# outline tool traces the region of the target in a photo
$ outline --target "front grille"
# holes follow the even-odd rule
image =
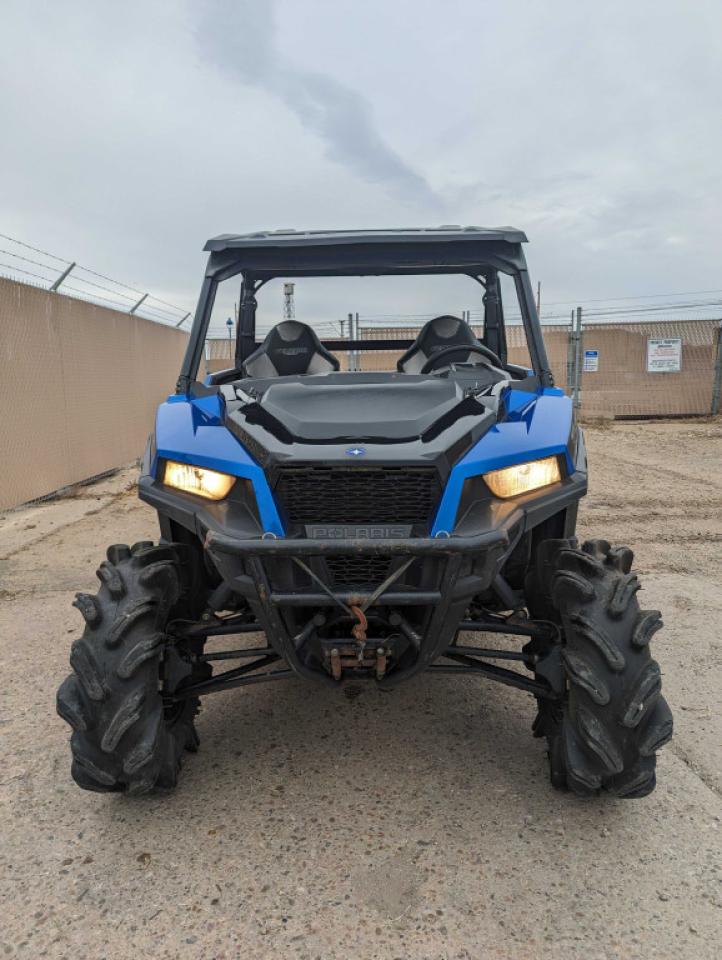
[[[315,523],[362,524],[392,523],[429,525],[441,494],[438,472],[432,467],[328,467],[317,466],[297,467],[285,466],[280,468],[275,490],[277,500],[291,522],[299,524]]]
[[[343,555],[325,559],[334,587],[349,587],[376,586],[382,583],[388,575],[390,563],[388,557],[350,556]]]

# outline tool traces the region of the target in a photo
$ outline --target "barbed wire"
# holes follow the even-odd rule
[[[713,319],[722,315],[722,299],[714,300],[623,307],[606,310],[591,309],[583,310],[583,321],[601,323],[633,323],[637,317],[642,323],[647,316],[650,322],[678,322]],[[436,313],[415,313],[407,314],[359,315],[359,323],[368,329],[394,329],[417,328],[435,317]],[[348,335],[346,316],[341,321],[323,320],[310,324],[319,335],[338,338],[343,330]],[[542,313],[539,320],[543,326],[568,325],[571,320],[570,313]],[[228,328],[211,326],[207,334],[207,340],[228,340]],[[458,311],[460,316],[465,313],[470,323],[483,324],[483,311],[477,308]],[[514,326],[522,324],[521,313],[505,310],[505,322]],[[256,332],[257,339],[262,338],[273,327],[273,323],[259,323]],[[691,312],[696,316],[679,316]],[[623,300],[628,298],[609,298]]]
[[[51,267],[39,261],[29,258],[23,256],[6,249],[0,247],[0,253],[43,268],[49,270],[55,270],[58,268]]]
[[[92,302],[101,301],[99,302],[111,304],[116,309],[121,309],[127,312],[127,304],[120,303],[116,300],[112,300],[97,294],[93,295]],[[63,290],[68,290],[83,294],[87,294],[83,289],[70,284],[63,284]],[[88,299],[86,295],[82,299]]]
[[[716,315],[681,316],[668,308],[652,308],[628,313],[622,310],[613,313],[589,311],[583,312],[583,325],[632,325],[638,323],[669,323],[722,322],[722,302],[715,302],[718,307]],[[417,331],[426,322],[437,315],[431,313],[372,319],[359,314],[359,326],[362,331],[380,330]],[[349,338],[345,317],[343,321],[324,321],[310,324],[316,333],[322,338],[330,339]],[[570,315],[560,314],[555,316],[542,316],[541,321],[542,327],[569,327]],[[210,327],[205,340],[216,342],[229,342],[228,329]],[[469,322],[475,326],[483,325],[483,317],[479,312],[467,311]],[[505,321],[509,327],[522,326],[521,315],[505,315]],[[256,328],[256,339],[261,340],[275,324],[262,324]],[[668,310],[669,316],[656,315],[663,310]],[[231,338],[235,343],[235,327]]]
[[[0,271],[7,276],[18,274],[51,286],[61,277],[57,264],[72,268],[67,279],[63,279],[59,292],[111,306],[115,309],[133,313],[166,325],[182,326],[190,317],[190,311],[130,284],[124,282],[6,234],[0,233],[3,240],[53,261],[51,265],[6,247],[0,248],[0,254],[52,274],[47,276],[13,263],[0,262]],[[570,313],[551,311],[547,308],[568,304],[582,307],[584,322],[630,322],[654,313],[659,321],[686,319],[678,314],[700,313],[699,319],[714,319],[710,312],[722,313],[722,298],[717,297],[705,300],[682,300],[687,297],[721,294],[722,288],[672,293],[583,299],[572,301],[551,301],[543,307],[540,317],[542,325],[562,324],[570,322]],[[436,315],[432,313],[359,314],[359,321],[366,328],[418,327]],[[343,319],[319,321],[312,326],[323,336],[338,337],[345,333],[346,315]],[[227,340],[227,328],[212,326],[207,335],[208,340]],[[477,306],[463,311],[471,323],[483,322],[483,311]],[[521,324],[522,318],[518,311],[511,309],[505,312],[505,320],[511,325]],[[274,324],[265,322],[259,325],[257,336],[264,336]],[[586,304],[614,304],[619,306],[585,308]],[[665,299],[665,303],[642,302]]]
[[[722,310],[722,299],[712,299],[686,302],[670,302],[662,304],[617,307],[608,309],[583,309],[583,318],[608,318],[612,320],[616,317],[632,318],[649,314],[667,313],[670,320],[679,319],[677,314],[690,312],[719,314]],[[361,320],[364,324],[381,327],[414,326],[432,319],[436,313],[416,314],[361,315]],[[542,310],[540,317],[541,324],[570,322],[570,313],[555,312],[546,313]],[[484,312],[478,308],[472,308],[465,311],[470,322],[482,322]],[[505,310],[504,315],[507,322],[516,324],[522,322],[521,313],[513,310]],[[578,304],[583,307],[583,301]]]
[[[62,274],[57,264],[72,268],[68,275],[70,279],[63,279],[58,292],[79,297],[88,301],[111,305],[116,309],[129,312],[142,296],[143,301],[132,313],[159,323],[181,327],[189,318],[192,312],[140,288],[115,279],[78,263],[61,257],[12,236],[0,232],[0,238],[23,249],[31,251],[56,262],[49,264],[10,249],[0,248],[0,254],[47,271],[53,276],[42,275],[13,263],[0,262],[0,271],[10,277],[17,273],[52,286]],[[106,282],[102,283],[89,279],[87,275]],[[110,295],[113,299],[95,292],[97,290]],[[133,296],[122,291],[130,291]]]
[[[42,250],[16,238],[0,233],[0,237],[15,243],[21,246],[63,263],[68,264],[72,262],[59,257],[55,255]]]
[[[6,268],[12,272],[21,273],[25,275],[34,277],[42,280],[48,283],[48,278],[26,270],[16,267],[18,266],[0,263],[0,268]]]

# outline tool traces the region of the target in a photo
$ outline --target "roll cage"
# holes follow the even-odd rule
[[[532,366],[541,386],[554,386],[546,354],[522,245],[527,239],[524,233],[513,228],[443,227],[438,228],[355,231],[274,231],[238,235],[224,234],[209,240],[204,247],[209,256],[189,341],[176,387],[176,393],[187,394],[196,380],[218,284],[241,273],[242,278],[235,363],[237,369],[256,348],[256,292],[273,278],[356,276],[456,274],[469,276],[484,288],[484,331],[480,341],[507,363],[504,316],[498,273],[509,275],[514,282]],[[365,339],[361,340],[323,340],[328,350],[373,350],[408,349],[412,340]]]

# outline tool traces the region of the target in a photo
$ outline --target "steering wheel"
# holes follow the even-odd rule
[[[491,361],[495,366],[502,367],[502,363],[498,356],[491,350],[487,347],[481,344],[457,344],[445,347],[435,353],[428,359],[420,370],[420,374],[426,374],[431,372],[436,369],[440,360],[447,358],[453,354],[463,354],[476,353]]]

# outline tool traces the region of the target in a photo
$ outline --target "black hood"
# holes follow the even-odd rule
[[[226,425],[260,464],[269,470],[283,462],[330,463],[349,463],[349,448],[362,445],[365,464],[436,463],[442,476],[496,420],[496,398],[484,395],[489,387],[451,379],[391,373],[339,373],[321,376],[308,376],[266,380],[245,380],[221,388],[226,404]]]
[[[313,377],[290,382],[279,380],[268,387],[259,400],[259,406],[269,423],[271,419],[284,426],[294,438],[303,442],[356,441],[396,442],[420,437],[440,419],[455,409],[464,400],[464,392],[460,385],[451,381],[408,378],[401,375],[383,383],[358,381],[328,382],[330,378]]]

